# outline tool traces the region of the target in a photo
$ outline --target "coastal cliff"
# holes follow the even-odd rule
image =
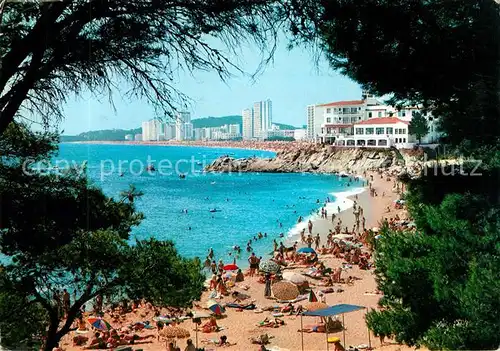
[[[206,171],[219,172],[258,172],[281,173],[298,173],[303,172],[316,173],[361,172],[383,168],[401,171],[419,167],[420,153],[412,152],[403,152],[393,149],[336,148],[328,145],[309,144],[309,145],[294,146],[278,152],[275,158],[250,158],[236,159],[226,156],[220,157],[207,166]]]

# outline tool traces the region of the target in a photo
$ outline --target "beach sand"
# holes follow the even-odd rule
[[[224,328],[221,332],[208,334],[198,332],[198,347],[203,347],[207,350],[259,350],[259,345],[251,344],[248,338],[266,334],[272,336],[271,343],[265,346],[269,349],[286,350],[301,350],[300,317],[292,316],[281,317],[287,324],[278,328],[264,328],[255,326],[266,317],[272,318],[271,312],[256,313],[252,311],[240,311],[228,308],[226,317],[217,321],[218,325]],[[349,313],[344,316],[345,324],[346,347],[369,343],[368,331],[364,319],[365,314],[368,309],[376,308],[381,295],[374,293],[377,289],[373,270],[360,270],[356,265],[343,272],[343,277],[351,276],[356,278],[353,285],[341,284],[334,284],[335,289],[342,288],[343,292],[324,294],[327,305],[343,303],[365,306],[367,310],[363,310]],[[401,218],[406,217],[404,210],[395,210],[392,201],[399,197],[392,192],[393,181],[382,180],[378,174],[369,173],[368,177],[372,174],[374,178],[372,185],[379,195],[374,198],[366,191],[358,195],[357,203],[364,209],[367,227],[379,226],[378,221],[385,217],[392,217],[397,213]],[[284,306],[264,297],[264,284],[258,282],[258,277],[245,277],[245,281],[237,284],[234,290],[250,295],[255,304],[260,308],[268,306]],[[326,335],[322,333],[304,333],[304,350],[326,350]],[[315,219],[313,226],[313,234],[320,233],[324,244],[328,230],[335,227],[330,220]],[[151,319],[152,312],[140,311],[128,314],[123,324]],[[229,342],[237,344],[229,347],[217,347],[203,343],[203,339],[217,339],[226,334]],[[339,214],[335,220],[342,219],[343,227],[352,228],[354,220],[352,209],[347,209]],[[138,344],[133,348],[147,351],[165,350],[165,343],[156,342],[156,337],[152,343]],[[343,265],[341,260],[329,255],[319,255],[326,266],[335,268]],[[66,350],[80,350],[83,348],[71,346],[71,336],[67,335],[61,345]],[[178,325],[190,331],[194,343],[195,340],[194,324],[189,320]],[[411,348],[397,345],[391,345],[380,348],[385,351],[403,351]],[[199,310],[205,307],[210,292],[204,292],[201,300],[194,309]],[[370,334],[371,346],[377,348],[381,347],[380,340]],[[303,317],[303,325],[313,324],[317,321],[317,317]],[[321,288],[313,285],[318,282],[310,278],[309,280],[317,296]],[[230,295],[219,300],[221,304],[234,301]],[[186,340],[179,340],[178,345],[183,351],[186,344]],[[342,340],[343,333],[341,331],[328,335],[338,337]],[[155,331],[142,331],[139,335],[155,334]],[[292,271],[300,272],[306,269],[297,268]],[[244,286],[250,287],[247,291],[242,290]],[[329,349],[333,351],[334,345],[330,344]],[[298,304],[304,304],[308,301],[303,301]],[[389,206],[390,212],[385,211]]]

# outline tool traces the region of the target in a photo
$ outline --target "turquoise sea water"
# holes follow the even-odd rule
[[[246,260],[248,255],[245,249],[247,241],[259,232],[266,232],[268,237],[251,243],[256,255],[265,256],[272,250],[272,239],[282,240],[278,234],[284,233],[285,237],[297,231],[296,224],[298,216],[306,217],[319,208],[318,199],[323,202],[328,196],[332,202],[336,199],[330,193],[350,191],[356,184],[347,185],[348,180],[331,175],[254,173],[250,174],[224,174],[202,173],[203,167],[221,155],[230,155],[234,157],[274,157],[274,153],[254,150],[202,148],[194,147],[128,145],[61,144],[59,155],[55,158],[60,168],[66,163],[81,164],[86,161],[90,178],[110,196],[118,197],[120,191],[128,189],[129,184],[133,184],[145,194],[136,201],[137,209],[146,215],[141,225],[133,230],[133,237],[142,238],[154,237],[173,240],[181,254],[192,257],[197,256],[204,259],[210,246],[214,249],[217,259],[233,260],[228,254],[234,245],[241,245],[242,255],[238,261]],[[153,164],[157,171],[148,173],[145,169],[148,164]],[[178,176],[179,172],[188,174],[183,180]],[[337,208],[337,203],[333,203],[328,208]],[[218,212],[213,213],[208,210],[215,208]]]

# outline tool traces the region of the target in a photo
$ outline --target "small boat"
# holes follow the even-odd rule
[[[215,209],[211,209],[208,211],[213,213],[216,212],[221,212],[221,210],[217,209],[213,208]]]
[[[186,178],[186,175],[185,174],[181,174],[180,173],[179,178],[182,179]]]
[[[212,186],[213,185],[217,183],[214,181],[211,182]]]

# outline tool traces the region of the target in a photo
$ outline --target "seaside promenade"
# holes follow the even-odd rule
[[[245,275],[244,281],[236,283],[229,293],[237,291],[247,297],[240,303],[254,303],[258,310],[242,310],[227,308],[225,317],[217,320],[217,324],[220,328],[219,332],[205,333],[198,331],[198,347],[203,347],[207,350],[259,350],[259,345],[252,344],[250,340],[264,334],[271,337],[270,342],[266,347],[270,350],[301,350],[300,317],[286,315],[280,318],[285,324],[275,328],[260,327],[259,323],[266,318],[273,319],[273,315],[266,310],[278,305],[284,307],[275,301],[264,296],[265,285],[258,275],[252,277]],[[335,258],[332,254],[319,255],[319,259],[329,268],[343,267],[342,277],[346,283],[333,285],[335,292],[326,294],[321,297],[320,290],[324,289],[318,280],[308,279],[308,283],[317,296],[329,305],[344,303],[364,306],[368,309],[377,307],[377,303],[381,296],[377,291],[373,269],[363,270],[356,265],[346,265],[343,259]],[[393,180],[388,181],[386,176],[370,172],[365,176],[372,177],[371,187],[377,191],[378,196],[371,196],[368,190],[357,195],[357,204],[363,208],[367,228],[379,226],[379,220],[395,217],[406,218],[405,209],[395,209],[392,202],[399,197],[392,191]],[[368,332],[364,318],[366,309],[345,315],[346,337],[346,345],[368,345]],[[121,330],[127,326],[139,322],[150,321],[151,325],[155,325],[154,318],[155,313],[151,305],[139,306],[132,312],[124,314],[117,320],[107,314],[103,317],[112,323],[113,328]],[[135,332],[141,337],[153,335],[143,342],[139,340],[133,350],[140,349],[146,351],[158,351],[166,349],[165,341],[158,340],[155,328]],[[304,333],[304,350],[326,350],[325,333]],[[326,243],[326,236],[330,229],[334,230],[334,223],[329,219],[317,219],[313,223],[313,234],[320,233],[322,244]],[[337,215],[335,221],[342,220],[342,227],[352,228],[354,221],[353,210],[350,208]],[[193,310],[202,311],[207,307],[211,291],[204,292],[200,301],[194,302]],[[62,345],[64,350],[71,351],[81,350],[82,346],[74,346],[72,340],[76,334],[70,334],[64,338]],[[195,325],[188,319],[177,326],[189,331],[191,340],[196,341]],[[212,342],[224,335],[233,346],[217,346]],[[287,272],[301,273],[306,270],[305,266],[292,264],[293,268],[286,268]],[[232,295],[218,297],[217,302],[221,305],[234,301]],[[304,326],[317,323],[316,317],[304,317]],[[376,348],[381,348],[380,340],[370,335],[371,345]],[[186,345],[185,339],[178,339],[177,344],[183,351]],[[406,349],[398,346],[391,345],[383,347],[384,350]],[[162,309],[156,312],[162,315],[174,313],[170,310]],[[342,332],[339,331],[328,336],[342,338]],[[293,305],[307,304],[306,300]],[[329,349],[335,349],[333,343]],[[92,336],[90,330],[88,336]]]

